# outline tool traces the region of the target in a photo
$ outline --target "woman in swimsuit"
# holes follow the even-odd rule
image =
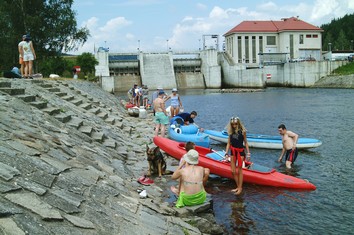
[[[250,159],[250,153],[246,134],[246,130],[244,126],[238,117],[232,117],[228,125],[228,136],[229,134],[228,142],[226,148],[226,152],[225,157],[229,156],[228,152],[231,150],[231,169],[236,185],[236,189],[232,190],[237,195],[241,194],[242,190],[243,180],[243,176],[242,167],[245,155],[244,145],[247,151],[247,161],[251,160]],[[236,171],[236,161],[237,163],[237,174]]]
[[[176,205],[177,208],[202,204],[206,201],[206,193],[204,187],[204,185],[209,177],[210,171],[209,169],[201,167],[202,166],[197,166],[198,162],[199,155],[197,151],[192,149],[184,156],[185,164],[179,166],[172,176],[172,179],[180,179],[181,183],[179,196]]]
[[[172,118],[178,114],[180,110],[180,107],[182,107],[182,102],[181,102],[179,94],[177,94],[177,88],[173,88],[172,90],[172,94],[168,96],[165,100],[165,102],[169,99],[171,99],[170,114],[171,118]]]

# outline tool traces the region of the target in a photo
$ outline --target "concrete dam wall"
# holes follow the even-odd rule
[[[101,77],[100,82],[103,89],[110,92],[115,92],[128,91],[135,84],[148,86],[150,90],[154,90],[161,85],[165,89],[171,89],[175,87],[179,89],[200,89],[211,88],[215,89],[243,87],[244,88],[259,88],[269,86],[309,87],[314,85],[317,81],[326,76],[330,75],[333,70],[343,65],[348,62],[342,61],[325,61],[286,63],[247,68],[245,64],[236,64],[232,60],[226,53],[212,49],[193,53],[194,58],[173,58],[176,56],[172,52],[164,53],[141,53],[134,55],[117,55],[108,57],[109,52],[97,52],[96,59],[99,59],[99,64],[96,68],[96,76]]]

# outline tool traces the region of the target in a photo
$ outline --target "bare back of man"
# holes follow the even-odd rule
[[[160,97],[157,97],[153,102],[155,112],[164,112],[165,106],[164,100]]]

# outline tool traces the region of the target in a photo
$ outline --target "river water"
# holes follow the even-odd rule
[[[207,188],[207,192],[212,195],[214,205],[214,213],[218,224],[222,225],[229,234],[354,234],[354,170],[354,89],[324,89],[268,88],[261,92],[233,93],[217,93],[212,90],[188,90],[179,92],[186,112],[190,112],[194,110],[198,112],[195,122],[204,129],[222,130],[232,116],[238,116],[243,122],[249,133],[278,135],[277,127],[280,123],[284,123],[288,130],[294,131],[301,137],[316,138],[322,141],[322,146],[309,150],[300,150],[298,157],[292,170],[288,173],[283,164],[277,162],[281,150],[251,149],[251,160],[259,164],[308,180],[317,186],[316,191],[302,191],[245,184],[243,192],[240,196],[236,196],[230,192],[236,186],[232,180],[210,177]],[[219,150],[225,149],[225,144],[219,144],[213,141],[212,148]]]
[[[227,123],[232,116],[239,116],[250,133],[278,135],[277,126],[283,122],[289,130],[296,132],[299,136],[319,139],[324,143],[320,147],[309,150],[300,151],[293,170],[288,173],[308,180],[317,186],[316,191],[300,191],[244,184],[244,193],[240,196],[235,196],[229,191],[235,187],[233,181],[219,178],[209,179],[207,191],[212,195],[214,203],[214,211],[217,222],[225,227],[228,234],[354,234],[354,170],[354,90],[336,89],[310,89],[268,88],[261,92],[239,93],[216,93],[211,90],[193,90],[180,92],[185,111],[197,110],[198,114],[195,120],[198,125],[206,129],[221,130]],[[286,172],[284,164],[276,162],[282,150],[251,149],[251,160],[265,166],[272,167],[281,172]],[[213,142],[213,149],[225,149],[225,145]]]

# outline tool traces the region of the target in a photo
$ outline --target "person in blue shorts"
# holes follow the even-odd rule
[[[158,97],[153,101],[155,114],[155,118],[154,120],[156,125],[155,128],[155,136],[157,136],[160,129],[160,133],[162,137],[165,137],[165,131],[166,129],[165,124],[166,126],[169,122],[169,118],[166,111],[165,104],[163,97],[164,97],[165,93],[163,90],[160,90],[158,94]]]

